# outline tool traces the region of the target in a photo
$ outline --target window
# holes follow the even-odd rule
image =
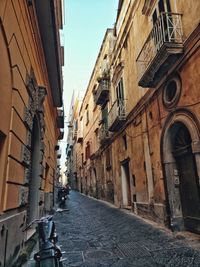
[[[174,30],[170,27],[169,29],[168,22],[169,24],[168,19],[169,19],[166,13],[170,13],[171,11],[169,0],[159,0],[158,4],[155,9],[152,15],[152,17],[153,27],[157,22],[159,17],[162,15],[162,19],[160,20],[159,25],[157,23],[156,31],[162,31],[162,38],[160,37],[158,33],[155,33],[154,36],[154,42],[157,50],[159,50],[161,46],[163,41],[166,42],[168,42],[173,31]],[[171,30],[170,31],[170,32],[167,31]],[[162,43],[161,41],[162,40]]]
[[[126,135],[123,135],[122,139],[123,137],[123,142],[125,150],[127,150],[127,139]]]
[[[85,154],[81,153],[81,163],[83,167],[84,161],[84,155]]]
[[[176,105],[179,100],[181,92],[181,81],[179,76],[176,76],[174,77],[168,81],[163,91],[163,105],[168,109],[172,108]]]
[[[85,149],[85,151],[86,161],[90,156],[90,144],[88,141]]]
[[[116,94],[117,100],[116,98],[117,112],[118,114],[117,115],[122,118],[123,117],[126,115],[125,105],[124,92],[123,79],[121,78],[116,87]]]
[[[49,177],[49,166],[46,162],[45,171],[45,190],[46,190],[50,189],[48,188],[49,186],[50,180],[48,179]]]
[[[98,150],[99,136],[99,128],[96,128],[95,133],[95,150]]]
[[[133,184],[134,188],[136,185],[136,178],[134,174],[132,176]]]
[[[158,4],[155,9],[152,16],[153,25],[155,24],[159,16],[164,12],[168,13],[171,12],[171,8],[170,5],[169,0],[159,0]]]
[[[6,137],[3,133],[3,132],[0,131],[0,154],[1,152],[5,138]]]
[[[116,94],[118,102],[119,104],[120,100],[124,100],[124,89],[123,84],[123,80],[122,77],[117,85],[116,90]]]
[[[89,122],[89,110],[87,110],[86,113],[86,126]]]

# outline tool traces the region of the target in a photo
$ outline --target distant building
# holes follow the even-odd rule
[[[200,82],[199,67],[200,61],[198,44],[200,36],[199,16],[200,2],[196,0],[186,1],[155,0],[151,1],[146,0],[140,1],[125,0],[119,2],[118,12],[114,30],[107,31],[100,51],[79,113],[77,131],[82,131],[81,139],[77,137],[76,142],[73,146],[73,160],[77,161],[76,168],[78,189],[84,193],[114,202],[116,206],[129,209],[140,216],[151,219],[176,230],[187,230],[199,233],[200,209],[199,179],[200,175],[199,161],[200,147],[200,124],[199,105],[200,94],[199,86]],[[108,51],[109,35],[113,35],[111,39],[115,44]]]
[[[56,173],[56,146],[58,139],[62,138],[63,119],[62,96],[62,80],[63,50],[60,46],[59,35],[59,30],[62,26],[62,2],[58,0],[40,1],[42,0],[14,1],[0,1],[0,56],[1,60],[0,77],[0,114],[1,118],[0,123],[0,235],[0,266],[11,266],[23,248],[26,235],[23,230],[28,223],[50,211],[53,204],[53,186]]]
[[[66,152],[66,179],[69,184],[70,184],[71,188],[76,190],[78,185],[77,176],[77,159],[78,157],[76,149],[76,142],[78,134],[79,134],[78,129],[78,120],[79,112],[82,101],[82,99],[81,94],[76,94],[78,93],[74,91],[72,98],[70,108],[69,110],[68,125],[67,143]]]

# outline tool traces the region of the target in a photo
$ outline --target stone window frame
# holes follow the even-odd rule
[[[177,76],[174,76],[170,79],[169,80],[164,87],[163,93],[162,96],[162,100],[164,107],[168,110],[169,110],[175,107],[177,104],[179,100],[181,95],[182,85],[181,79],[179,75],[175,75]],[[169,100],[168,90],[170,90],[170,84],[173,82],[177,83],[176,84],[176,93],[175,91],[173,98]]]

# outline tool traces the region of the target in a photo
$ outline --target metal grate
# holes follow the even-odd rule
[[[118,247],[125,256],[130,257],[142,257],[151,256],[150,252],[144,247],[135,243],[136,242],[130,242],[126,243],[121,243],[117,245]]]

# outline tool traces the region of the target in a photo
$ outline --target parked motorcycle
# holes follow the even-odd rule
[[[29,228],[35,223],[37,223],[37,227],[39,242],[39,250],[38,252],[34,254],[35,266],[38,267],[63,267],[62,261],[63,261],[62,257],[62,253],[60,248],[57,244],[58,238],[55,229],[55,224],[52,219],[52,216],[49,216],[45,217],[40,218],[42,219],[35,220],[28,225],[24,231]]]
[[[59,207],[63,209],[64,207],[65,209],[65,204],[67,197],[67,193],[65,189],[66,188],[63,188],[59,190],[58,195],[58,201]]]

